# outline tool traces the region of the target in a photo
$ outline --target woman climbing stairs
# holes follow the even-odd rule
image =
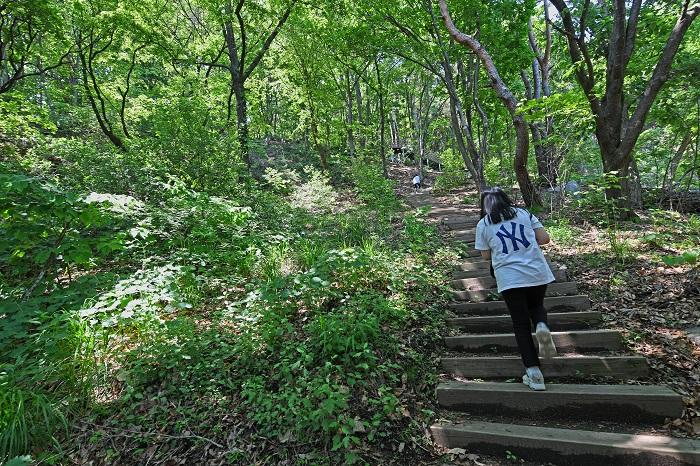
[[[548,383],[545,392],[534,392],[520,382],[523,371],[506,305],[497,295],[495,281],[490,275],[489,266],[472,247],[479,211],[458,206],[439,204],[428,195],[412,201],[431,208],[428,215],[437,220],[449,239],[467,244],[466,259],[454,270],[451,310],[456,316],[447,320],[454,333],[444,338],[448,353],[441,362],[445,378],[436,391],[445,419],[430,428],[435,441],[446,448],[463,448],[470,452],[564,465],[659,465],[700,465],[700,441],[653,434],[666,418],[679,418],[683,409],[682,397],[666,387],[643,384],[649,370],[646,358],[628,352],[618,331],[600,328],[602,314],[591,310],[588,296],[578,294],[576,283],[568,281],[566,270],[550,262],[556,281],[548,287],[545,305],[549,312],[549,324],[560,355],[550,360],[543,360],[542,369]]]

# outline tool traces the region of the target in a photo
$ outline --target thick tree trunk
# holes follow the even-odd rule
[[[517,112],[518,102],[501,78],[491,57],[483,46],[474,38],[459,31],[454,24],[450,16],[445,0],[439,0],[442,17],[446,27],[454,40],[472,50],[482,62],[491,81],[491,85],[510,113],[516,132],[516,148],[514,160],[514,168],[524,202],[528,206],[541,205],[539,194],[534,188],[527,170],[527,162],[529,143],[528,126],[522,115]]]
[[[602,56],[592,56],[587,44],[594,42],[583,25],[586,20],[585,16],[576,20],[572,17],[570,8],[565,0],[550,0],[561,16],[564,34],[567,41],[569,54],[576,67],[576,77],[588,101],[595,120],[597,137],[605,172],[615,171],[622,176],[622,187],[609,190],[608,195],[615,200],[624,216],[631,214],[631,197],[628,167],[632,161],[634,147],[642,131],[650,109],[660,90],[668,79],[672,64],[687,31],[700,13],[700,4],[690,5],[689,1],[683,2],[680,14],[668,37],[644,90],[636,99],[625,99],[624,84],[627,67],[634,51],[638,22],[643,4],[642,0],[614,1],[608,37],[600,38],[609,44],[606,49],[606,77],[603,98],[599,97],[593,62]],[[625,102],[636,101],[636,108],[628,119]],[[577,31],[577,23],[583,30]]]

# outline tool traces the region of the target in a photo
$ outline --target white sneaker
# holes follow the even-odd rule
[[[557,355],[557,351],[555,345],[552,338],[551,333],[547,325],[543,322],[539,322],[536,327],[535,335],[537,340],[539,344],[539,356],[543,358],[550,359]]]
[[[524,384],[527,385],[531,389],[537,391],[542,391],[546,390],[543,376],[539,367],[534,366],[526,369],[526,373],[522,379]]]

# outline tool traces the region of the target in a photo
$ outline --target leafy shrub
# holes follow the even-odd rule
[[[294,186],[300,182],[300,177],[294,170],[284,169],[278,169],[271,167],[267,167],[263,176],[263,178],[267,184],[274,192],[286,195],[291,193]]]
[[[0,239],[0,274],[20,280],[35,276],[35,285],[54,274],[57,270],[72,266],[89,266],[101,255],[105,255],[123,248],[124,233],[115,230],[111,221],[99,204],[87,203],[74,194],[62,191],[51,185],[23,175],[0,175],[0,215],[3,221],[3,227]]]
[[[400,205],[393,191],[394,182],[383,177],[380,167],[364,162],[356,161],[351,168],[354,183],[357,189],[358,197],[364,203],[371,209],[383,215],[390,215],[399,210]]]
[[[93,325],[98,323],[103,327],[110,327],[132,320],[147,317],[158,319],[161,313],[172,313],[179,309],[191,308],[192,304],[185,301],[178,285],[188,271],[182,267],[169,264],[164,266],[138,271],[131,276],[117,283],[114,288],[100,295],[90,306],[80,310],[79,315]]]
[[[442,165],[442,172],[436,178],[434,189],[438,192],[443,192],[465,186],[467,179],[467,172],[464,166],[464,163],[459,154],[451,149],[447,149],[440,154]]]
[[[292,192],[290,200],[293,206],[313,213],[330,212],[335,205],[337,195],[330,183],[330,179],[321,171],[313,167],[305,167],[304,174],[308,177],[307,181],[297,185]]]
[[[574,229],[567,218],[562,217],[560,218],[556,218],[548,219],[545,223],[546,230],[550,234],[554,241],[563,245],[570,245],[575,244],[578,234]]]

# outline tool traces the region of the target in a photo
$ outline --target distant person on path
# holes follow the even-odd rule
[[[535,333],[539,346],[539,355],[545,358],[551,358],[556,355],[556,349],[547,324],[547,314],[543,304],[547,285],[555,280],[540,246],[549,243],[550,237],[539,220],[526,210],[517,208],[505,193],[499,187],[485,190],[481,195],[481,218],[476,227],[475,249],[480,250],[484,260],[491,262],[499,293],[501,293],[511,315],[516,341],[526,369],[522,382],[534,390],[545,390],[544,378],[540,368],[540,363],[531,332],[531,325],[535,325]]]
[[[420,174],[417,173],[413,178],[412,183],[413,183],[414,191],[416,194],[421,187],[421,182],[422,180]]]

